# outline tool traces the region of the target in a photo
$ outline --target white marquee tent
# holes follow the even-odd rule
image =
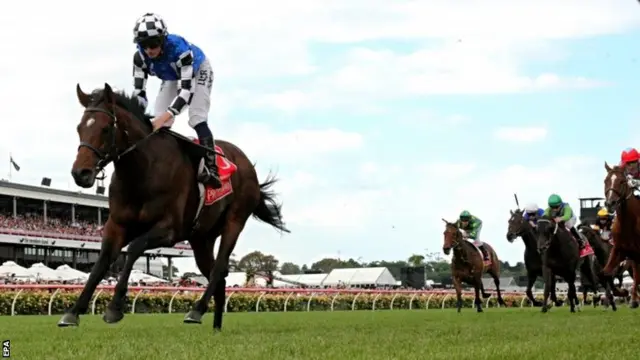
[[[27,270],[32,276],[39,280],[50,281],[58,281],[63,280],[58,272],[53,269],[48,267],[42,263],[35,263]]]
[[[322,282],[322,286],[336,286],[340,285],[363,286],[371,285],[380,286],[394,286],[398,284],[396,280],[388,269],[384,267],[376,267],[374,268],[361,268],[335,269],[330,272]]]
[[[32,279],[33,277],[27,269],[19,265],[12,261],[5,261],[0,267],[0,278],[6,278],[14,276],[19,279],[25,279],[29,278]]]
[[[167,280],[147,274],[138,269],[134,269],[133,271],[132,269],[129,279],[129,283],[145,282],[147,283],[160,282],[164,283],[168,282]]]
[[[302,274],[282,275],[279,276],[285,280],[292,281],[297,283],[301,283],[313,287],[320,287],[328,274],[324,273],[320,274]],[[287,287],[297,287],[297,285],[289,283],[285,281],[280,281],[276,280],[274,283],[274,287],[280,287],[278,288]]]
[[[88,279],[88,274],[81,271],[73,268],[66,264],[56,267],[56,271],[62,279],[66,281],[77,280],[83,280],[83,281]]]

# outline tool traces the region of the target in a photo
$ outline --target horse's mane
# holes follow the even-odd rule
[[[112,91],[117,105],[125,109],[131,113],[133,117],[142,123],[142,125],[151,130],[152,126],[151,119],[154,117],[146,113],[145,108],[138,100],[136,96],[128,95],[123,91]],[[91,94],[92,106],[95,106],[101,102],[104,98],[104,89],[96,89]]]

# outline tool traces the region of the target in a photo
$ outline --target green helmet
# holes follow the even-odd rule
[[[555,194],[553,194],[549,196],[548,201],[548,206],[551,207],[557,207],[562,205],[563,204],[563,200],[562,199],[559,195]]]
[[[464,220],[466,221],[470,219],[472,215],[471,214],[469,211],[465,210],[464,210],[460,213],[459,218],[460,220]]]

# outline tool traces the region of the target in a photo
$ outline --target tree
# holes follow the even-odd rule
[[[168,265],[163,264],[162,267],[162,278],[168,279],[169,277],[169,270]],[[177,267],[172,265],[172,270],[171,274],[173,278],[175,278],[177,273],[179,273],[179,271]]]
[[[273,271],[277,270],[279,261],[272,255],[264,254],[259,251],[254,251],[243,256],[238,262],[238,268],[242,271]]]
[[[303,273],[302,272],[301,267],[291,262],[284,262],[280,267],[280,273],[284,275],[297,274]]]
[[[411,266],[416,267],[423,266],[426,258],[424,255],[416,254],[414,254],[410,256],[407,261]]]

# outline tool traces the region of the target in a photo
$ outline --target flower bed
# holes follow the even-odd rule
[[[425,293],[416,295],[408,294],[345,293],[338,295],[334,293],[300,293],[294,294],[287,292],[265,294],[236,292],[229,298],[227,312],[255,312],[259,298],[258,312],[275,312],[284,311],[286,302],[286,311],[306,311],[307,307],[312,311],[324,311],[333,310],[366,310],[372,310],[375,302],[375,310],[390,309],[393,300],[393,309],[438,309],[455,307],[456,303],[455,295]],[[136,302],[135,313],[168,313],[171,302],[171,312],[186,313],[200,296],[199,292],[183,291],[174,296],[175,292],[147,292],[140,295]],[[27,315],[48,314],[52,290],[30,290],[21,292],[16,302],[15,315]],[[51,305],[51,314],[61,314],[74,303],[80,292],[76,290],[63,291],[56,294]],[[12,302],[18,291],[0,291],[0,315],[10,315]],[[95,304],[95,313],[102,313],[112,296],[113,290],[100,292]],[[509,307],[530,306],[524,295],[509,295],[502,296]],[[130,312],[132,303],[137,291],[130,291],[127,301],[127,312]],[[473,304],[473,296],[463,295],[464,307],[471,308]],[[496,300],[493,296],[488,303],[489,307],[496,307]],[[483,300],[483,307],[487,307],[487,300]],[[541,301],[541,296],[535,297]],[[91,312],[91,303],[88,311]]]

